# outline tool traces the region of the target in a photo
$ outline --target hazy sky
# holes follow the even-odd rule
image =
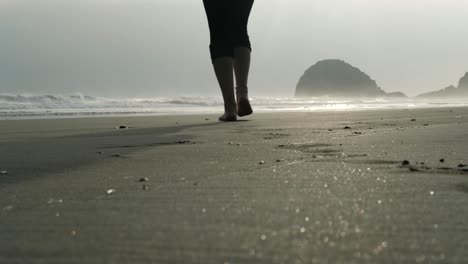
[[[209,35],[202,0],[0,0],[0,93],[55,93],[68,94],[76,92],[97,96],[124,97],[195,95],[219,95],[209,56]],[[344,59],[369,74],[385,91],[402,91],[410,95],[443,88],[458,81],[468,70],[468,1],[457,0],[255,0],[249,27],[253,48],[253,60],[250,83],[251,95],[293,95],[298,79],[307,68],[319,60],[330,58]]]

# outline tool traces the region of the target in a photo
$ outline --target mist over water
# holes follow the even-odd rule
[[[150,115],[204,114],[218,114],[223,112],[223,104],[222,97],[208,97],[204,96],[182,97],[127,98],[109,98],[88,96],[80,94],[68,95],[36,95],[26,94],[22,95],[0,94],[0,119],[54,118],[96,116]],[[284,111],[299,112],[330,111],[338,111],[342,110],[353,111],[375,109],[399,109],[445,107],[455,107],[468,106],[468,101],[460,99],[436,99],[426,100],[410,98],[403,99],[379,98],[366,99],[362,98],[324,98],[310,97],[306,98],[284,97],[250,97],[255,112],[259,113]]]

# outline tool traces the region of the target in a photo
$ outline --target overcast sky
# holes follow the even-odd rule
[[[209,32],[201,0],[0,0],[0,93],[54,93],[69,94],[77,92],[90,95],[114,97],[171,96],[184,95],[219,95],[209,56]],[[253,47],[253,58],[250,85],[251,95],[277,95],[292,96],[299,78],[306,69],[319,60],[330,58],[343,59],[369,74],[386,91],[402,91],[410,95],[443,88],[458,81],[468,70],[468,1],[455,0],[256,0],[252,11],[249,29]]]

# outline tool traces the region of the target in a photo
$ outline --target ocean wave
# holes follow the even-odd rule
[[[153,98],[125,98],[121,99],[96,97],[78,94],[66,96],[62,95],[18,95],[0,94],[0,110],[42,109],[70,109],[113,108],[135,108],[156,107],[172,105],[205,106],[222,106],[222,99],[215,97],[179,97],[169,98],[165,97]]]
[[[223,101],[221,96],[217,97],[201,96],[138,98],[113,98],[95,97],[81,94],[63,95],[41,95],[21,94],[17,95],[7,94],[0,94],[0,119],[9,119],[29,117],[52,117],[111,115],[129,115],[150,114],[159,115],[205,113],[217,113],[223,110]],[[467,106],[468,102],[460,101],[424,101],[412,99],[398,99],[376,98],[367,99],[325,98],[265,97],[252,97],[251,102],[257,112],[294,111],[318,111],[380,109],[391,109],[458,106]]]

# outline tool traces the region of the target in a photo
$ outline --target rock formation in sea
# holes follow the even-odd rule
[[[443,89],[436,91],[426,93],[416,96],[419,98],[453,98],[468,97],[468,72],[459,80],[458,87],[451,85]]]
[[[320,61],[306,70],[296,87],[296,96],[300,97],[313,96],[346,97],[364,97],[368,98],[381,97],[389,97],[396,98],[407,97],[403,93],[399,92],[388,94],[379,87],[375,80],[371,79],[368,75],[357,68],[342,60],[331,60],[333,59]]]

